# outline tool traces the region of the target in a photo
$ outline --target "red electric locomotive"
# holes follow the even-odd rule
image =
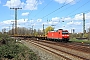
[[[47,35],[47,39],[52,39],[62,41],[69,41],[69,32],[67,30],[59,29],[56,31],[49,31]]]

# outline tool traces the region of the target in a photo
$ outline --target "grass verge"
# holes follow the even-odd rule
[[[90,44],[90,40],[81,40],[74,38],[72,39],[70,39],[70,41],[75,42],[83,43],[87,43]]]

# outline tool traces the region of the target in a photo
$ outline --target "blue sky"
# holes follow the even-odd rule
[[[5,28],[8,32],[9,29],[12,29],[12,23],[14,23],[10,21],[14,21],[14,10],[9,8],[12,7],[10,8],[15,8],[19,7],[23,9],[19,9],[18,12],[18,18],[17,16],[18,25],[16,26],[21,27],[31,28],[33,25],[35,30],[36,28],[37,30],[40,29],[42,30],[43,28],[43,24],[44,24],[46,29],[47,26],[55,25],[53,27],[56,29],[54,30],[60,29],[60,28],[69,30],[70,33],[71,31],[71,29],[75,29],[75,31],[76,33],[83,32],[83,15],[81,14],[85,13],[85,29],[87,30],[90,26],[90,7],[89,9],[90,4],[90,0],[0,0],[0,28],[1,26],[0,31]],[[62,22],[63,21],[65,22]]]

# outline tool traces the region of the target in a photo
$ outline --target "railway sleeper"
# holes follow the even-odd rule
[[[85,60],[89,60],[88,59],[78,56],[72,54],[62,51],[58,50],[54,50],[56,49],[48,46],[46,46],[40,43],[39,44],[35,42],[36,43],[32,42],[29,42],[39,47],[49,51],[51,52],[52,50],[52,54],[53,53],[62,57],[66,59],[67,60],[83,60],[81,59]]]

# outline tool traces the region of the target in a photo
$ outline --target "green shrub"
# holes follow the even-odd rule
[[[19,42],[15,42],[15,39],[13,39],[6,35],[0,35],[1,39],[0,37],[0,41],[2,43],[1,41],[4,41],[6,43],[4,44],[0,44],[0,60],[3,60],[4,57],[4,60],[7,59],[22,60],[39,60],[41,59],[35,56],[38,56],[34,53],[28,48],[21,43]]]

